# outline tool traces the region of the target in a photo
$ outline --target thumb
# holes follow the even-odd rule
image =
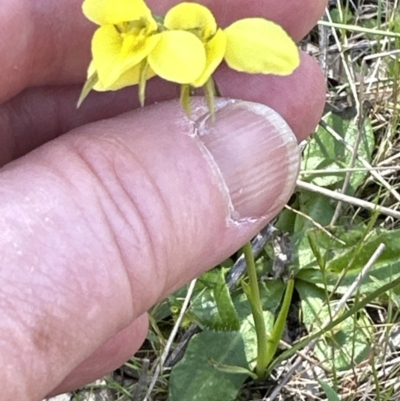
[[[5,317],[0,324],[0,366],[6,366],[6,399],[41,399],[99,347],[130,324],[156,302],[233,253],[282,208],[293,190],[299,165],[299,153],[295,136],[279,115],[265,106],[247,102],[217,99],[215,122],[200,99],[194,99],[192,119],[185,117],[178,102],[167,102],[79,128],[8,165],[0,173],[0,232],[5,233],[0,238],[0,313]],[[23,374],[25,386],[20,385]]]

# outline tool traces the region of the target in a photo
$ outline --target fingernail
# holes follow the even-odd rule
[[[294,134],[288,125],[278,113],[264,105],[244,101],[226,100],[221,99],[216,105],[215,119],[207,114],[196,123],[198,137],[209,153],[213,170],[220,175],[224,184],[223,190],[227,192],[230,203],[231,214],[230,219],[237,221],[251,220],[263,218],[269,219],[276,215],[284,206],[293,192],[299,169],[299,162],[300,158],[298,144]]]

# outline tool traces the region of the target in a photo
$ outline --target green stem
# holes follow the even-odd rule
[[[213,78],[211,77],[210,77],[204,86],[204,91],[208,108],[210,113],[212,117],[212,120],[215,121],[215,104],[216,90]]]
[[[145,99],[145,95],[147,79],[148,69],[149,71],[149,65],[147,61],[147,60],[143,61],[142,62],[140,68],[139,89],[139,99],[141,107],[144,107]]]
[[[270,364],[279,346],[284,330],[292,298],[294,287],[294,278],[289,279],[279,314],[274,324],[272,331],[268,339],[265,323],[262,307],[257,277],[256,267],[250,241],[243,247],[247,268],[247,272],[249,279],[249,285],[244,285],[243,287],[250,304],[251,309],[254,321],[257,339],[257,361],[255,371],[258,378],[265,378],[268,365]]]
[[[247,272],[249,279],[249,290],[246,294],[249,300],[254,321],[257,339],[257,361],[255,371],[258,377],[260,378],[264,377],[268,363],[267,336],[265,322],[260,297],[255,263],[251,245],[251,243],[249,242],[244,245],[243,250],[245,256],[247,268]]]
[[[188,116],[190,117],[191,113],[190,94],[190,85],[188,84],[182,84],[181,86],[180,97],[180,101],[183,108],[187,115]]]

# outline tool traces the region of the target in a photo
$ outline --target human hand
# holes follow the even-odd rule
[[[129,88],[118,93],[91,94],[79,110],[75,108],[90,57],[90,38],[95,28],[81,13],[81,0],[33,0],[29,2],[0,0],[0,69],[0,166],[0,234],[0,365],[2,369],[2,400],[33,400],[80,386],[118,367],[141,346],[147,331],[146,311],[154,304],[193,278],[225,259],[247,241],[283,207],[295,184],[298,164],[298,150],[290,130],[278,115],[264,107],[238,102],[232,105],[223,100],[217,100],[216,124],[208,122],[197,136],[177,100],[167,101],[177,97],[175,86],[155,79],[148,82],[146,101],[157,105],[137,111],[136,88]],[[303,54],[301,66],[291,76],[281,77],[242,74],[223,68],[214,75],[223,96],[243,99],[268,105],[282,116],[300,141],[316,126],[324,105],[324,81],[316,63]],[[297,41],[314,25],[326,5],[326,0],[229,0],[208,0],[203,3],[213,10],[222,27],[242,17],[261,16],[279,22]],[[156,13],[162,14],[178,1],[154,1],[148,3]],[[192,118],[199,121],[206,110],[201,100],[196,98]]]

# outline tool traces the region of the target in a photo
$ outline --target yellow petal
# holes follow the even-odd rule
[[[142,39],[134,48],[135,41],[133,35],[129,34],[123,37],[112,24],[99,27],[92,38],[92,48],[93,64],[98,74],[99,80],[105,88],[111,87],[124,73],[140,63],[154,48],[157,44],[160,38],[159,34]],[[131,41],[132,51],[128,52],[125,43]]]
[[[143,0],[85,0],[83,3],[82,8],[84,15],[90,20],[99,25],[113,24],[117,24],[122,22],[139,20],[143,18],[149,20],[153,20],[151,11]]]
[[[137,65],[125,72],[111,85],[106,87],[99,80],[92,88],[97,91],[115,91],[128,86],[138,85],[140,78],[140,65]],[[146,79],[149,79],[157,75],[149,68],[146,75]]]
[[[148,59],[149,64],[156,74],[166,80],[182,84],[190,83],[194,81],[201,75],[205,68],[206,64],[206,52],[203,44],[194,34],[184,31],[165,31],[158,35],[162,36],[153,51],[149,54]]]
[[[299,53],[295,43],[279,25],[261,18],[250,18],[237,21],[224,30],[227,36],[227,44],[225,58],[228,65],[235,70],[251,73],[258,73],[282,75],[287,75],[292,73],[298,66],[300,62]]]
[[[108,80],[110,75],[114,69],[115,64],[117,61],[123,45],[123,38],[113,25],[105,25],[97,29],[92,39],[92,53],[94,69],[98,72],[99,80],[103,82]]]
[[[196,81],[192,82],[192,86],[199,87],[203,86],[208,80],[222,61],[225,53],[226,47],[226,36],[224,32],[219,28],[214,37],[205,44],[206,56],[206,65],[205,69],[201,75]]]
[[[217,31],[217,24],[213,15],[207,7],[196,3],[183,2],[170,9],[166,15],[164,20],[164,24],[167,29],[174,30],[184,30],[198,32],[201,37],[206,40]]]

